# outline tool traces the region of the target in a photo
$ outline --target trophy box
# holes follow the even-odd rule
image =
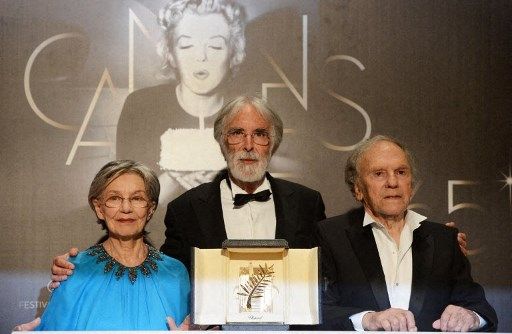
[[[320,323],[319,314],[319,248],[305,249],[289,249],[286,240],[226,240],[220,249],[205,249],[193,248],[192,288],[193,286],[192,309],[193,324],[202,325],[227,325],[238,326],[249,325],[252,329],[256,325],[268,326],[311,325]]]

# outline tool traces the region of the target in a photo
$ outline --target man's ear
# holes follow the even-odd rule
[[[94,207],[97,217],[101,220],[105,220],[105,216],[104,215],[103,210],[100,203],[97,199],[94,199],[93,201]]]
[[[354,195],[357,201],[362,202],[364,197],[363,194],[363,193],[359,184],[360,183],[356,181],[355,185],[354,186]]]

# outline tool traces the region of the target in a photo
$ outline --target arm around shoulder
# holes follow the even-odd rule
[[[180,220],[176,212],[176,205],[175,200],[168,204],[164,221],[166,226],[164,243],[160,249],[163,253],[178,260],[184,264],[186,269],[190,271],[191,261],[190,246],[187,240],[183,226],[184,222]]]

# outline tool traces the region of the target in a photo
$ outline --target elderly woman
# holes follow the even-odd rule
[[[157,206],[160,188],[159,182],[154,172],[140,163],[128,160],[117,160],[106,164],[96,175],[90,187],[88,200],[97,217],[99,223],[107,232],[104,242],[90,247],[71,260],[75,267],[74,274],[55,291],[41,319],[41,323],[37,330],[167,330],[166,317],[170,317],[180,324],[189,312],[189,296],[190,290],[188,274],[182,263],[161,253],[145,241],[145,228]]]
[[[163,70],[170,83],[142,89],[134,92],[127,97],[117,127],[117,158],[134,158],[145,163],[154,170],[163,170],[160,180],[163,187],[161,197],[163,201],[212,178],[215,172],[225,167],[225,163],[212,135],[214,116],[224,103],[226,88],[225,84],[237,71],[245,57],[245,12],[234,0],[172,0],[159,11],[158,22],[164,33],[157,49],[163,60]]]

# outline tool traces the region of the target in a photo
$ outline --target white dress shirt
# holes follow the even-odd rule
[[[378,249],[380,260],[383,270],[391,308],[398,308],[408,310],[411,293],[413,264],[412,259],[412,249],[413,233],[427,217],[421,215],[411,210],[407,210],[405,218],[405,225],[401,232],[399,246],[394,240],[383,225],[375,221],[372,216],[365,211],[363,226],[372,225],[372,232]],[[362,324],[362,320],[365,314],[372,311],[365,311],[349,316],[352,322],[356,331],[364,331]],[[480,321],[479,329],[485,326],[486,322],[481,316],[476,313]]]
[[[413,231],[420,226],[420,222],[426,220],[426,217],[419,214],[413,211],[408,210],[405,217],[405,225],[401,232],[399,244],[398,246],[394,240],[383,225],[374,221],[370,215],[365,212],[365,217],[363,222],[363,226],[372,225],[372,230],[379,254],[381,263],[384,273],[390,304],[392,308],[408,309],[411,292],[412,276],[412,270],[413,266],[412,259],[412,252],[411,248],[413,239]]]
[[[276,216],[273,195],[271,195],[269,200],[264,202],[251,201],[240,207],[235,207],[233,202],[236,194],[248,194],[244,190],[239,187],[231,180],[231,189],[228,185],[226,180],[222,180],[220,184],[222,211],[227,235],[228,239],[275,239],[276,225]],[[269,182],[266,177],[264,181],[255,191],[255,193],[265,190],[271,190]]]

